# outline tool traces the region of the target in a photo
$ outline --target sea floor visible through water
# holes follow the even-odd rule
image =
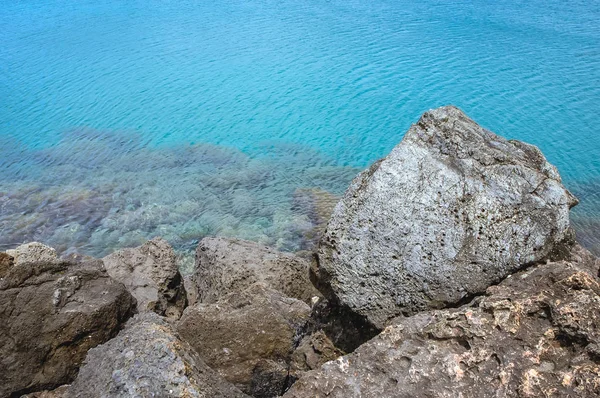
[[[217,4],[192,2],[58,0],[17,2],[0,0],[0,227],[0,251],[28,241],[41,241],[62,251],[103,256],[119,248],[138,245],[155,236],[164,236],[182,256],[182,263],[189,264],[197,241],[207,235],[221,235],[253,240],[289,251],[311,249],[329,211],[357,173],[390,151],[425,110],[448,104],[457,105],[483,126],[503,136],[536,144],[563,175],[564,183],[581,201],[571,214],[580,242],[600,255],[600,107],[600,8],[595,2],[547,0],[493,2],[481,1],[444,2],[425,0],[420,2],[371,0],[278,2],[273,0],[228,0]]]

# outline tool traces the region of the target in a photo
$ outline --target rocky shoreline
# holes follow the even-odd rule
[[[291,254],[244,240],[208,237],[198,243],[193,274],[181,275],[175,252],[165,240],[157,237],[136,248],[124,249],[99,259],[72,254],[59,258],[53,248],[33,242],[0,254],[0,397],[306,397],[600,397],[600,260],[578,244],[569,222],[569,210],[578,201],[562,184],[559,174],[536,147],[518,141],[506,140],[484,129],[455,107],[445,107],[426,112],[391,153],[357,176],[333,211],[326,228],[304,237],[317,243],[316,251]],[[333,200],[324,192],[299,193],[299,206],[311,194],[328,207]],[[325,217],[324,211],[314,209],[315,224]]]

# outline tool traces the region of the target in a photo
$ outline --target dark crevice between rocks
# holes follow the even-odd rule
[[[370,323],[365,316],[360,315],[354,312],[349,308],[338,301],[329,287],[329,281],[331,278],[319,264],[319,257],[315,254],[313,257],[313,263],[310,269],[310,280],[317,289],[322,293],[325,298],[320,300],[313,307],[310,318],[305,327],[303,335],[309,335],[321,329],[337,348],[347,354],[352,352],[365,342],[378,335],[381,331]]]

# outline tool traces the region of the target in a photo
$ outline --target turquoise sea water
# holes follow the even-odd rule
[[[319,198],[341,195],[355,174],[390,151],[425,110],[450,103],[460,107],[481,124],[499,134],[536,144],[560,171],[567,186],[583,201],[572,214],[581,240],[598,251],[600,239],[600,1],[491,1],[303,0],[288,2],[269,0],[233,0],[218,2],[171,1],[0,1],[0,250],[36,239],[60,249],[101,256],[119,247],[136,245],[153,236],[162,235],[184,253],[203,236],[216,234],[251,239],[293,251],[311,246],[306,238],[318,217]]]

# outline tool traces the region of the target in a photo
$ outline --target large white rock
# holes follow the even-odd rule
[[[322,290],[378,327],[383,327],[389,318],[456,303],[469,295],[482,292],[488,287],[527,264],[544,259],[569,232],[569,209],[578,202],[563,186],[556,168],[548,163],[537,147],[517,141],[509,141],[482,128],[455,107],[449,106],[426,112],[388,156],[357,176],[334,211],[318,249],[319,264],[316,271]]]

